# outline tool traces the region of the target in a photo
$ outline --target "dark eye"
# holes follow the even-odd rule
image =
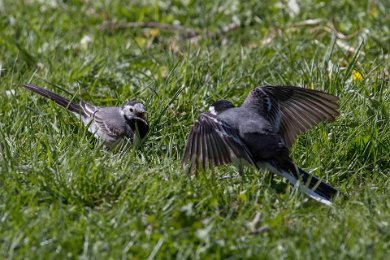
[[[134,111],[133,108],[128,109],[131,111],[129,112],[133,112]]]

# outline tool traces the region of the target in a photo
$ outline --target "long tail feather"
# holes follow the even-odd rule
[[[333,199],[338,195],[338,190],[326,183],[320,180],[316,177],[306,172],[302,169],[296,166],[292,162],[288,162],[290,167],[286,168],[285,165],[283,167],[277,166],[274,162],[270,162],[265,164],[269,170],[285,178],[289,181],[291,185],[295,185],[299,181],[302,183],[301,188],[303,192],[313,199],[322,203],[326,205],[331,205]]]
[[[32,91],[52,100],[59,105],[71,111],[80,115],[84,116],[85,114],[83,110],[80,105],[76,104],[65,98],[46,89],[30,84],[24,84],[24,87]]]
[[[319,195],[328,199],[329,200],[331,200],[337,196],[338,192],[339,191],[330,185],[322,181],[316,177],[306,172],[302,169],[298,167],[299,173],[303,183],[310,189],[315,190],[315,193],[319,194]]]

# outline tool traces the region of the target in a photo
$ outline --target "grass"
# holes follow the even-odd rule
[[[299,13],[287,8],[289,1],[153,1],[135,1],[125,4],[120,1],[17,1],[3,0],[0,4],[0,258],[33,258],[148,258],[340,258],[383,259],[390,254],[390,163],[390,90],[389,77],[390,63],[389,48],[390,44],[389,3],[385,1],[299,1]],[[335,123],[319,125],[299,138],[292,151],[295,161],[349,195],[349,201],[338,200],[329,208],[292,192],[286,183],[266,172],[258,172],[248,168],[242,178],[217,180],[218,176],[235,173],[232,167],[220,167],[193,180],[182,172],[180,161],[186,138],[192,123],[213,100],[226,97],[239,105],[253,87],[266,84],[306,86],[324,90],[340,97],[341,114]],[[120,105],[127,99],[136,97],[146,103],[152,128],[144,145],[124,153],[106,152],[71,114],[21,87],[26,81],[43,86],[69,97],[79,97],[98,105]],[[121,22],[156,22],[181,25],[199,33],[200,37],[191,40],[181,31],[145,28],[99,29],[106,21]],[[223,27],[239,20],[239,28],[224,33]]]

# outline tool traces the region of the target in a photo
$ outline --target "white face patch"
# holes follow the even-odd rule
[[[217,115],[217,113],[214,106],[210,106],[209,108],[209,112],[214,115]]]
[[[123,109],[125,114],[128,115],[134,115],[135,108],[133,107],[135,106],[125,105]]]
[[[143,104],[141,103],[137,103],[133,105],[125,105],[122,109],[121,113],[127,117],[129,119],[130,119],[145,113],[145,109]]]
[[[141,103],[137,103],[133,106],[134,108],[137,112],[145,112],[145,109],[143,104]]]

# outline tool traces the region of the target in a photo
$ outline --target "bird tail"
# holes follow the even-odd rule
[[[32,91],[52,100],[59,105],[67,109],[72,112],[83,116],[85,114],[81,106],[75,103],[74,103],[67,99],[61,96],[41,87],[36,86],[31,84],[24,84],[24,87]]]
[[[298,167],[290,161],[286,163],[281,167],[279,163],[271,162],[266,163],[267,168],[273,172],[285,178],[289,181],[291,185],[296,185],[298,181],[302,183],[301,188],[303,192],[313,199],[322,203],[326,205],[331,205],[333,199],[338,195],[338,190],[314,176],[308,173],[302,169]]]

